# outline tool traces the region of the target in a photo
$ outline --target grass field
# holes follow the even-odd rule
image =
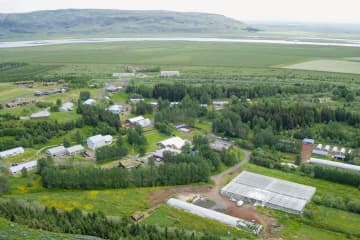
[[[12,195],[7,196],[39,202],[45,206],[54,207],[66,210],[70,210],[74,208],[78,208],[86,212],[101,211],[110,216],[129,216],[137,211],[143,211],[151,207],[148,201],[148,196],[149,192],[157,188],[132,188],[130,189],[104,190],[78,191],[49,191],[36,193]]]
[[[98,238],[87,236],[74,235],[68,234],[56,233],[40,230],[31,229],[26,226],[11,222],[1,217],[0,218],[0,239],[9,240],[21,240],[25,239],[30,240],[46,240],[50,239],[55,240],[67,240],[71,239],[76,240],[96,240],[100,238]]]
[[[208,219],[204,218],[170,207],[166,205],[162,205],[151,214],[151,215],[140,223],[145,224],[156,225],[164,227],[177,227],[196,232],[201,232],[234,238],[238,239],[241,238],[251,239],[255,238],[255,237],[247,233],[225,225]]]
[[[351,73],[356,74],[360,74],[360,62],[353,61],[339,60],[315,60],[311,61],[308,61],[301,63],[296,64],[287,66],[285,68],[295,69],[306,70],[322,71],[327,72]]]
[[[360,48],[347,47],[312,46],[296,45],[254,44],[212,43],[163,42],[136,42],[132,43],[114,43],[92,44],[80,44],[34,47],[28,48],[0,49],[0,58],[2,62],[24,62],[54,64],[118,64],[133,63],[151,65],[160,65],[167,66],[171,65],[190,66],[257,67],[265,67],[283,64],[298,63],[308,60],[329,58],[360,57]],[[112,67],[107,69],[110,71],[116,69]]]

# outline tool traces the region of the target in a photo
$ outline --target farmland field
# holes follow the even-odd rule
[[[322,71],[329,72],[350,73],[356,74],[360,74],[360,62],[353,61],[339,60],[315,60],[311,61],[308,61],[301,63],[296,64],[287,66],[285,68],[293,69],[306,70]]]
[[[140,189],[131,189],[109,190],[76,191],[55,191],[34,193],[23,195],[10,195],[13,197],[39,202],[49,207],[54,207],[65,210],[70,210],[74,208],[78,208],[85,211],[101,211],[110,216],[129,216],[137,211],[143,211],[149,208],[148,196],[149,192],[157,188],[142,188]]]

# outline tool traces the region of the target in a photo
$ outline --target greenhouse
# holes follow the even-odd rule
[[[253,204],[272,208],[295,214],[300,214],[304,211],[305,206],[311,199],[315,193],[316,189],[313,187],[282,180],[253,173],[244,171],[234,179],[221,190],[221,195],[238,200],[243,200]]]
[[[252,233],[257,234],[262,230],[262,225],[261,225],[246,221],[242,219],[234,217],[209,209],[205,208],[189,203],[174,198],[170,198],[167,202],[168,205],[172,207],[177,208],[182,210],[199,216],[217,221],[233,227],[235,227]]]

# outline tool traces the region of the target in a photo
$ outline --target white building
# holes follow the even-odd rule
[[[64,112],[71,111],[73,108],[74,104],[71,102],[66,102],[68,103],[64,103],[59,109],[60,112]]]
[[[166,140],[160,142],[157,144],[164,148],[171,148],[180,150],[181,148],[187,144],[190,144],[190,141],[186,140],[181,139],[183,138],[177,137],[173,137]]]
[[[33,160],[35,161],[32,161],[24,163],[19,164],[15,166],[10,167],[9,170],[12,174],[15,174],[20,173],[23,168],[27,169],[28,170],[35,168],[37,165],[37,160]]]
[[[113,139],[111,135],[107,135],[103,136],[101,135],[98,135],[90,137],[87,140],[87,144],[89,148],[95,150],[97,148],[107,145],[111,144]]]
[[[50,148],[45,151],[46,154],[52,157],[58,157],[65,156],[66,154],[66,148],[63,146],[59,146],[51,148]]]
[[[221,189],[221,194],[232,199],[245,201],[257,205],[263,206],[295,214],[301,214],[307,204],[315,194],[316,188],[279,179],[266,176],[245,171],[244,171],[231,181],[231,182]]]
[[[114,77],[123,78],[127,78],[134,77],[135,75],[135,73],[129,73],[126,72],[122,73],[113,73],[112,76]]]
[[[311,145],[315,143],[316,142],[312,139],[308,138],[304,138],[302,142],[302,144],[310,144]]]
[[[178,77],[180,76],[180,72],[178,71],[161,71],[160,74],[161,77]]]
[[[190,203],[173,198],[171,198],[166,202],[170,206],[185,211],[198,216],[214,220],[220,222],[229,226],[234,227],[250,232],[254,234],[259,234],[262,229],[262,225],[261,225],[246,221],[242,219],[238,218],[213,210],[201,207]]]
[[[146,99],[142,98],[131,98],[128,100],[132,103],[137,103],[142,102]]]
[[[338,162],[326,160],[314,158],[310,158],[310,160],[308,160],[308,163],[319,165],[320,165],[337,168],[343,169],[347,170],[360,172],[360,166]]]
[[[87,99],[87,100],[83,102],[83,105],[92,105],[96,103],[96,100],[89,98],[91,99]]]
[[[33,118],[46,118],[50,116],[50,112],[46,111],[48,110],[42,110],[44,111],[40,111],[31,115],[30,117]]]
[[[120,114],[122,111],[122,106],[120,105],[114,105],[110,106],[107,110],[114,114]]]
[[[84,148],[82,145],[75,145],[66,149],[66,154],[70,156],[78,154],[84,152],[85,149]]]
[[[168,152],[174,155],[180,154],[181,152],[180,150],[169,148],[162,148],[164,149],[160,149],[156,151],[155,151],[153,155],[156,160],[159,161],[162,159],[163,159],[165,151],[166,152]]]
[[[25,153],[24,152],[24,148],[22,147],[18,147],[10,149],[0,152],[0,158],[5,158],[15,156],[21,154]]]
[[[136,125],[138,125],[143,128],[146,128],[152,126],[152,124],[151,120],[146,118],[146,119],[141,120],[136,122]]]
[[[218,107],[223,107],[229,105],[229,102],[227,101],[213,101],[213,106]]]
[[[134,125],[136,124],[136,123],[145,119],[143,116],[136,116],[138,117],[131,118],[125,121],[129,124]]]

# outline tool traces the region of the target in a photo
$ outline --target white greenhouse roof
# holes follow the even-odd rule
[[[91,99],[88,99],[82,104],[87,105],[91,105],[96,103],[96,100],[89,98]]]
[[[338,162],[326,160],[315,158],[310,158],[310,160],[308,160],[309,163],[321,165],[332,167],[345,169],[348,170],[356,171],[360,171],[360,166]]]
[[[255,200],[260,202],[264,205],[275,208],[283,208],[300,213],[304,208],[306,204],[313,196],[316,190],[314,187],[304,185],[282,180],[245,171],[244,171],[236,177],[227,185],[221,190],[222,194],[227,195],[234,195],[235,197],[244,198]]]
[[[66,149],[68,153],[74,153],[84,151],[84,147],[81,145],[76,145],[72,146]]]
[[[136,116],[138,117],[131,118],[126,121],[131,122],[129,123],[134,124],[145,119],[144,118],[143,116]]]
[[[24,153],[24,148],[22,147],[18,147],[10,149],[0,152],[0,158],[4,158],[6,157],[15,155]]]
[[[40,111],[31,115],[31,118],[37,118],[48,117],[50,116],[50,112],[49,112],[46,110],[42,111]]]
[[[24,163],[19,164],[15,166],[10,167],[9,169],[12,174],[18,173],[19,172],[24,168],[28,169],[33,168],[37,166],[37,160],[33,160],[35,161],[32,161]]]
[[[46,150],[46,152],[52,155],[56,155],[60,153],[61,154],[66,152],[66,148],[63,146],[58,146],[56,147],[50,148]]]
[[[168,205],[191,213],[196,215],[214,220],[228,225],[234,227],[236,227],[243,222],[244,223],[246,223],[246,221],[242,219],[234,217],[212,210],[205,208],[189,203],[177,199],[171,198],[167,201]]]
[[[165,147],[176,148],[176,149],[180,149],[184,146],[185,146],[188,141],[186,140],[181,139],[183,138],[177,137],[173,137],[171,138],[170,138],[166,140],[160,142],[159,144],[160,144]]]

